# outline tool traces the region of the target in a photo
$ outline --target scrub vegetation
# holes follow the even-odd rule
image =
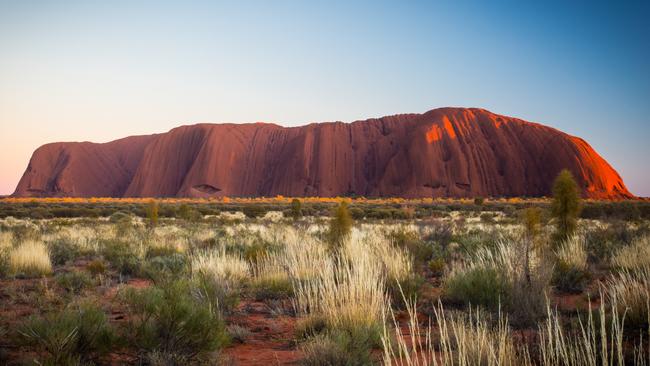
[[[572,187],[572,178],[564,174],[557,179],[554,199],[514,199],[420,200],[345,198],[332,199],[275,197],[270,199],[160,200],[56,199],[0,201],[0,364],[91,365],[254,365],[258,364],[349,365],[608,365],[650,364],[650,211],[647,201],[609,202],[581,201]]]

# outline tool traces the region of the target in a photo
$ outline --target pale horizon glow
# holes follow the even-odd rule
[[[328,121],[351,121],[404,113],[420,113],[443,106],[476,107],[554,127],[584,139],[619,172],[632,194],[650,197],[650,175],[646,161],[650,154],[650,71],[649,22],[644,18],[650,8],[647,2],[571,5],[565,2],[521,3],[466,1],[443,3],[334,2],[316,3],[296,1],[214,2],[97,2],[93,1],[17,2],[0,0],[0,194],[12,194],[34,150],[42,144],[60,141],[105,142],[132,135],[161,133],[184,124],[234,122],[268,122],[289,126]]]

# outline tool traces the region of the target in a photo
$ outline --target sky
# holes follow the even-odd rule
[[[648,1],[422,1],[208,1],[0,1],[0,194],[12,194],[33,152],[41,144],[58,141],[83,141],[104,142],[130,135],[163,132],[180,125],[207,122],[274,122],[287,127],[322,121],[350,121],[401,113],[418,113],[444,106],[481,107],[493,112],[539,122],[583,138],[617,170],[633,194],[650,197],[650,29]]]

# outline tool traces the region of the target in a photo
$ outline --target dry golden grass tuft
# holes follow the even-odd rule
[[[607,294],[610,301],[617,309],[618,313],[625,314],[627,324],[636,327],[645,327],[648,323],[648,314],[650,311],[650,268],[644,267],[635,271],[624,270],[619,273],[614,275],[607,281],[606,286]]]
[[[507,318],[500,313],[495,326],[484,315],[481,311],[471,311],[467,314],[447,314],[440,302],[434,309],[433,318],[429,320],[429,325],[423,328],[420,324],[416,303],[405,300],[407,304],[408,322],[408,334],[403,333],[391,309],[389,314],[392,319],[392,329],[387,321],[383,329],[382,340],[384,355],[383,363],[387,366],[396,366],[460,365],[464,366],[477,365],[507,365],[511,366],[522,365],[531,365],[531,359],[527,349],[516,344],[509,327]]]
[[[321,315],[330,329],[340,329],[354,331],[376,329],[381,325],[382,315],[388,302],[385,293],[385,277],[383,269],[366,250],[356,257],[349,257],[344,255],[333,260],[331,265],[320,269],[319,273],[315,278],[305,281],[293,281],[295,295],[294,306],[299,314],[306,315]]]
[[[578,270],[585,271],[587,268],[587,254],[584,236],[578,235],[573,235],[563,242],[559,249],[555,252],[558,262],[562,265],[568,268],[574,268]]]
[[[191,260],[191,269],[193,274],[199,274],[213,278],[217,280],[225,281],[235,283],[241,282],[249,278],[251,271],[249,263],[239,256],[228,254],[223,250],[213,250],[194,255]]]
[[[9,252],[9,272],[15,275],[20,274],[30,277],[38,277],[52,273],[52,266],[47,248],[41,241],[26,241],[21,244]]]
[[[634,239],[631,245],[621,248],[612,259],[612,264],[619,269],[630,270],[635,270],[645,268],[650,268],[650,235],[647,235]]]

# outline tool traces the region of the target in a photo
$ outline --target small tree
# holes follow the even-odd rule
[[[580,192],[573,176],[569,170],[563,169],[554,181],[553,190],[553,199],[551,212],[556,221],[556,225],[555,242],[557,243],[565,240],[575,232],[577,225],[577,219],[580,212]]]
[[[523,222],[525,230],[525,266],[524,268],[526,280],[528,285],[531,286],[530,265],[530,251],[537,249],[537,240],[540,230],[541,212],[539,208],[535,207],[531,207],[524,210],[523,215]]]
[[[349,211],[348,204],[346,201],[341,201],[334,214],[330,222],[329,235],[329,240],[331,248],[333,251],[341,247],[346,239],[350,234],[353,225],[353,221]]]
[[[296,198],[294,198],[291,203],[291,215],[295,221],[302,217],[302,205],[300,200]]]
[[[159,205],[157,201],[152,199],[148,204],[146,210],[147,217],[149,221],[149,227],[152,228],[156,227],[158,223],[159,213]]]

